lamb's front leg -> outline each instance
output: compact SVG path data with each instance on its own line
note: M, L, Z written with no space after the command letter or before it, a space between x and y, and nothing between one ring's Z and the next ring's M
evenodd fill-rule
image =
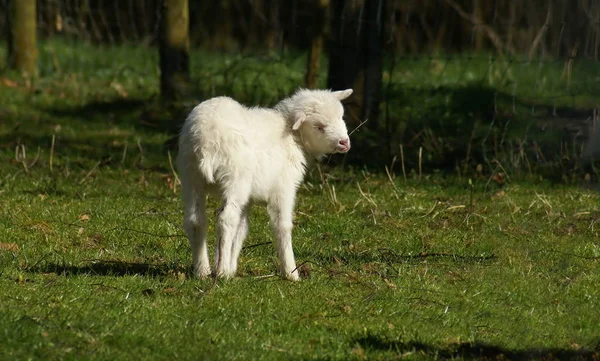
M294 202L293 193L291 197L282 197L268 204L268 211L270 216L280 263L282 275L287 279L296 281L299 280L299 273L296 266L292 245L292 227L293 229L292 217Z

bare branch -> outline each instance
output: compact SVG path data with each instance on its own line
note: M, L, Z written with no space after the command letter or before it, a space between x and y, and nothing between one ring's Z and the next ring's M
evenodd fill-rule
M528 57L529 61L531 61L537 49L541 42L543 36L548 28L552 18L553 8L551 0L548 3L548 9L545 22L539 30L532 44Z
M468 13L459 5L453 0L445 0L458 14L461 17L469 21L483 30L485 31L488 37L492 42L501 56L502 56L505 50L512 54L516 53L510 44L504 44L499 35L495 32L493 28L488 25L484 23L482 19L478 19L474 16Z

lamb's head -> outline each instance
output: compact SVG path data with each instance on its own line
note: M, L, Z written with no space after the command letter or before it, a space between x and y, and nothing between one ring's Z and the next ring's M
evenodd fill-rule
M346 125L343 119L344 111L341 101L351 95L354 90L351 89L340 91L314 90L301 90L289 99L291 107L287 108L290 112L292 126L292 130L298 133L301 140L307 152L316 156L333 153L347 153L350 149L350 141Z

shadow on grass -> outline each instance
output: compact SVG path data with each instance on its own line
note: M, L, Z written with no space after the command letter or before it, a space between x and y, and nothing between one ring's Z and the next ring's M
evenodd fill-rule
M54 117L83 118L87 122L100 122L106 124L113 124L127 126L132 126L139 129L149 131L163 132L171 134L176 134L196 102L191 100L178 102L162 103L157 99L118 99L103 100L90 102L80 106L62 106L43 109Z
M553 98L545 99L546 103L537 103L533 100L519 97L481 82L474 82L465 85L420 87L396 85L388 89L385 101L390 101L389 114L384 114L377 124L369 124L355 135L357 149L367 149L366 154L375 154L374 162L383 162L389 165L393 156L397 154L401 143L407 156L404 161L407 168L415 168L420 160L426 168L454 171L457 164L469 160L475 164L518 151L516 144L520 144L531 160L541 155L549 162L561 156L562 144L579 147L586 141L588 124L594 113L593 109L569 104L555 105ZM350 162L356 161L361 155L350 152L347 157ZM414 156L422 147L423 159ZM389 155L381 147L387 144Z
M159 264L135 263L120 261L92 261L85 264L76 266L72 265L66 265L55 263L49 263L42 265L32 267L27 271L41 273L54 273L67 276L89 275L92 276L128 276L135 275L155 277L168 276L166 275L181 273L187 274L189 270L184 266L177 264Z
M367 355L371 352L392 352L397 354L397 356L406 355L413 353L429 358L442 359L455 359L459 358L469 360L481 359L490 360L596 360L600 359L600 346L595 347L593 350L587 349L580 349L574 350L554 348L525 349L517 350L505 348L480 342L451 344L446 347L438 347L424 343L415 341L405 342L389 340L384 337L373 335L366 335L368 336L358 337L352 341L352 345L358 345L366 351Z
M100 126L89 127L94 121L74 111L74 114L83 118L70 118L64 121L73 124L75 131L63 132L57 132L54 139L50 129L51 124L55 124L51 119L43 121L40 125L33 127L23 124L17 124L11 132L0 135L0 146L7 150L14 150L21 146L26 150L26 163L47 166L49 154L53 151L55 165L68 164L69 168L80 168L89 170L93 166L133 166L152 169L158 167L157 171L166 172L170 171L169 166L164 160L169 151L174 155L171 144L163 143L162 137L152 137L153 132L139 133L135 130L123 129L113 129L110 125L111 121L107 120ZM42 153L39 162L33 160Z
M454 253L434 252L423 252L412 254L401 254L391 249L385 248L378 248L378 253L370 252L360 252L342 251L336 252L334 257L331 253L305 254L299 253L297 257L306 259L310 262L323 265L337 263L343 263L364 264L378 262L390 265L404 263L416 263L426 260L430 263L447 263L449 262L459 264L489 264L493 262L498 258L494 254L468 255L463 255Z

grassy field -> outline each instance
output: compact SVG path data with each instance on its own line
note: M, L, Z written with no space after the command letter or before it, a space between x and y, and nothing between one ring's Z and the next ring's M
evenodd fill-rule
M228 282L191 279L189 247L181 225L182 215L178 184L168 158L175 155L163 146L181 120L180 115L159 108L153 98L158 82L153 55L141 56L137 67L113 65L134 57L127 49L112 49L110 55L96 48L85 48L85 56L64 54L53 61L51 49L44 52L42 76L31 84L8 72L0 78L0 319L0 359L79 360L179 359L184 360L267 359L316 360L410 359L600 359L600 194L585 182L553 183L536 174L500 173L498 164L446 175L427 166L420 176L413 153L407 151L406 180L397 161L395 174L386 175L385 170L357 167L313 169L300 191L295 217L294 247L303 280L294 284L276 277L277 261L264 208L255 207L251 217L251 230L241 257L239 277ZM262 58L241 61L233 56L211 56L197 52L194 59L208 66L195 68L195 77L208 94L228 92L246 101L268 104L295 87L302 79L302 57L283 59L265 73ZM447 80L443 96L462 86L432 66L429 79ZM435 115L432 104L443 99L435 95L433 103L422 104L423 114ZM417 114L417 109L397 107L398 114ZM209 235L214 241L214 215L211 211ZM416 86L428 81L404 76ZM415 67L412 74L426 74L425 67ZM257 87L242 77L263 82Z
M472 198L466 182L435 179L401 181L368 174L330 174L323 184L316 175L302 188L296 213L295 250L304 280L296 284L275 277L276 262L265 211L257 206L253 212L249 239L242 253L239 277L229 282L189 279L189 247L182 233L180 203L169 172L98 167L87 172L56 170L52 173L40 165L25 173L15 165L4 172L0 196L0 276L2 359L130 359L133 355L142 359L391 359L503 358L520 359L535 356L564 359L597 359L600 355L598 327L600 323L600 290L599 193L581 188L521 183L498 187L493 181L485 191L486 180L476 180Z

